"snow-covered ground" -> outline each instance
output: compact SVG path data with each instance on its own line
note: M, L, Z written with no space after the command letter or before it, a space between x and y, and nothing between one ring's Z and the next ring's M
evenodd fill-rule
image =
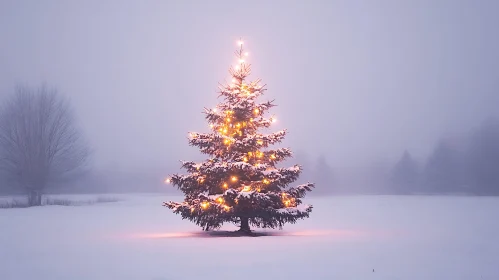
M160 205L164 200L181 198L146 194L140 195L115 195L123 201L82 206L49 206L20 209L0 209L0 279L51 279L93 279L138 279L143 280L178 279L343 279L362 280L366 279L439 280L499 279L499 198L478 197L372 196L346 196L320 199L314 198L305 200L315 205L311 218L285 227L281 236L252 237L199 237L199 228L175 215ZM77 198L85 200L89 196Z

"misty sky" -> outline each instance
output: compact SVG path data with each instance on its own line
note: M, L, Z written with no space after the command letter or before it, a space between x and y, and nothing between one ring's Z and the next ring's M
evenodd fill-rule
M465 133L488 117L499 116L499 1L438 1L175 1L46 1L0 0L0 93L2 97L12 92L17 82L36 86L45 82L70 97L86 136L95 150L95 164L100 167L145 168L177 164L177 160L200 158L198 150L187 145L187 131L209 131L201 110L217 103L217 83L228 79L228 67L236 61L233 55L238 37L243 36L253 67L253 78L262 78L268 89L266 96L278 105L273 111L279 120L277 128L288 128L289 132L285 145L314 156L325 154L333 166L354 164L371 160L399 157L406 148L418 156L425 156L441 136Z

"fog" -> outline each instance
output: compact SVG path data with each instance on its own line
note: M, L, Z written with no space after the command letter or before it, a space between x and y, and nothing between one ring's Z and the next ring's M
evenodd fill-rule
M253 1L249 2L219 1L27 1L1 0L0 5L0 92L3 97L11 93L17 84L39 85L45 82L69 97L85 134L93 149L93 172L118 177L124 182L142 188L147 184L161 184L164 177L173 172L181 172L178 160L194 160L204 158L197 149L187 146L187 131L208 132L208 127L201 110L218 104L217 84L229 78L228 69L235 61L233 52L240 37L244 39L253 72L252 78L261 78L268 89L265 98L274 99L278 107L272 109L279 121L274 129L287 128L289 133L284 143L299 155L294 161L310 169L323 156L342 185L362 184L348 180L355 177L369 182L372 173L386 174L407 150L414 159L425 162L442 139L463 140L490 118L499 117L499 37L497 32L499 1Z

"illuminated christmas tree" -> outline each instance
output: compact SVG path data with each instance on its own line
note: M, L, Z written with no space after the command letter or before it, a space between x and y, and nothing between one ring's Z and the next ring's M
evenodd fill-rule
M287 148L269 149L271 145L281 142L286 134L286 130L265 134L259 131L270 127L275 121L275 117L266 117L265 114L275 105L270 101L258 103L257 98L263 94L266 89L260 85L260 80L247 82L246 78L251 74L250 65L245 61L249 53L243 51L243 41L238 41L240 46L236 53L238 64L228 70L232 77L232 83L219 85L220 95L225 99L213 109L205 109L206 118L212 131L211 133L189 133L189 145L198 147L202 153L209 155L209 159L200 163L189 161L183 162L182 167L188 171L187 175L176 174L166 180L176 186L185 194L184 202L165 202L164 205L183 218L194 222L205 230L220 228L223 223L233 223L240 226L239 232L243 234L251 234L250 225L263 228L281 228L286 223L294 223L299 219L307 218L312 210L312 205L303 205L301 200L314 185L309 183L291 187L287 186L297 180L302 170L299 165L287 168L277 167L278 163L292 156L291 150Z

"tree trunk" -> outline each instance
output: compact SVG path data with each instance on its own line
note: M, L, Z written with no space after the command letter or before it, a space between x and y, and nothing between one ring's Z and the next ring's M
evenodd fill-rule
M241 222L239 232L244 233L250 234L251 232L249 225L249 218L245 217L240 217Z
M34 190L30 190L28 194L28 203L30 207L33 206L41 206L42 204L42 196L41 192Z

